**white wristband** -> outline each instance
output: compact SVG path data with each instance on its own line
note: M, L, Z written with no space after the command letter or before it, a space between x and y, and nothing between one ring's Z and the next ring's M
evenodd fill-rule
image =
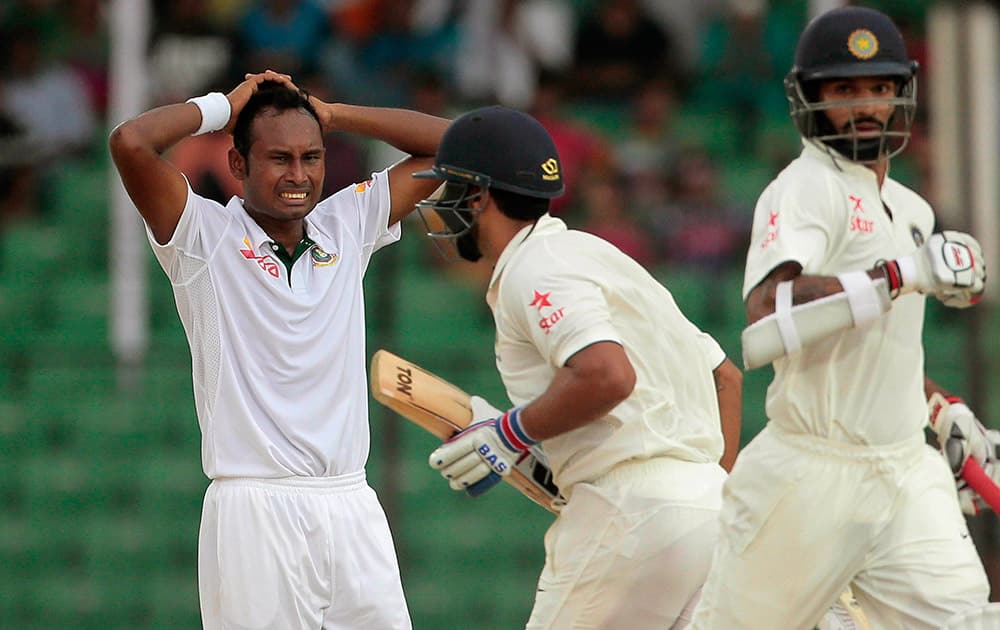
M864 271L855 271L842 274L837 276L847 297L855 327L861 327L881 317L892 306L884 278L874 281Z
M220 92L212 92L205 95L189 99L185 102L194 104L199 108L202 118L201 125L193 135L199 135L223 129L229 121L231 114L231 106L227 97Z
M918 271L916 262L913 256L906 256L897 259L898 264L902 281L900 293L906 293L919 290L917 285L918 277Z

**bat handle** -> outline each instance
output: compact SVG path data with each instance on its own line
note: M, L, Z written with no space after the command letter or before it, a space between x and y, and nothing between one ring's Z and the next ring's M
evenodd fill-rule
M993 509L995 513L1000 514L1000 489L973 458L969 457L964 464L961 472L961 476L972 489Z

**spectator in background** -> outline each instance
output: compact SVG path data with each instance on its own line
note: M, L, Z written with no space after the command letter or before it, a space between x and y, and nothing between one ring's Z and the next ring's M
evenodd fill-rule
M253 0L237 24L232 63L240 67L280 68L283 72L297 76L311 74L317 70L319 61L327 47L330 34L329 16L323 7L313 0ZM232 78L241 74L237 71L231 71Z
M735 147L747 152L754 151L762 119L779 119L784 123L787 112L787 104L783 92L774 86L781 84L785 66L792 57L797 33L782 17L781 12L769 11L768 0L726 0L725 9L708 27L702 42L702 51L697 72L698 80L693 88L692 98L699 106L732 115L737 124L736 137L743 140L733 143Z
M211 20L206 2L202 0L156 0L154 7L154 22L149 55L150 86L154 103L169 103L185 99L188 95L209 91L209 86L223 80L231 62L230 57L231 39L225 30Z
M668 262L685 266L715 275L734 265L745 249L746 234L752 212L749 207L738 207L724 198L717 168L706 152L690 148L681 152L668 180L670 200L659 218L657 233L671 256Z
M573 51L572 45L575 14L565 0L497 0L493 2L475 2L467 4L462 17L459 50L459 62L455 64L455 76L460 95L466 100L488 103L499 103L523 110L533 102L540 72L562 72L570 65Z
M644 80L656 73L664 73L668 76L680 77L683 69L677 65L674 44L665 31L641 9L635 0L607 0L600 3L595 11L585 15L578 25L572 63L572 72L575 97L587 100L623 102L632 96Z
M331 8L330 12L334 33L330 52L323 60L322 67L328 81L344 99L360 102L377 102L403 107L411 104L419 73L426 69L443 76L450 75L455 58L456 26L450 0L359 0Z
M7 113L17 125L24 129L28 138L51 169L57 166L54 162L66 157L79 154L88 149L96 131L97 120L87 87L76 71L61 59L47 60L42 49L42 34L31 25L8 25L5 32L0 33L0 40L7 44L6 54L0 57L0 109Z
M540 75L533 103L528 112L538 120L549 133L555 144L561 161L565 194L550 201L549 212L555 216L561 216L568 212L580 197L579 182L591 175L603 173L610 168L610 149L603 138L585 125L572 121L564 111L564 83L561 75L544 72Z
M12 28L26 28L37 34L39 48L52 57L62 57L66 52L67 40L66 36L67 28L65 12L62 7L62 0L4 0L0 5L0 25L6 30Z
M648 223L650 215L657 215L667 201L668 193L668 175L674 167L680 151L679 140L675 137L674 120L677 104L677 95L671 82L665 77L653 77L644 82L628 106L629 116L621 134L615 137L613 149L616 164L621 173L630 198L630 205L641 223Z
M726 0L639 0L640 6L667 34L674 43L673 49L676 54L676 62L682 70L685 77L693 76L701 51L701 45L705 27L711 17L718 11L718 6Z
M587 178L581 185L583 222L580 229L600 237L614 245L630 257L645 267L649 267L656 262L654 249L648 233L636 220L635 215L628 206L627 186L611 175Z
M65 4L66 10L65 59L82 80L87 89L91 103L97 116L103 117L107 111L109 84L108 70L109 62L109 38L107 27L106 2L102 0L66 0Z

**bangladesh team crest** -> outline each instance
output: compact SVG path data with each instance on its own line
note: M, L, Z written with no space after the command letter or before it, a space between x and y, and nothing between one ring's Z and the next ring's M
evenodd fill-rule
M314 267L321 267L333 265L338 261L339 257L337 253L328 253L323 250L317 245L310 250L310 255L312 259Z

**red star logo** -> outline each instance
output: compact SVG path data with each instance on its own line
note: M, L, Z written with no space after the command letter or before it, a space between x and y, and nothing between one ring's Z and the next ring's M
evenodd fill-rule
M769 216L768 225L772 227L776 226L777 218L778 220L779 213L775 212L769 212Z
M848 198L853 204L853 210L855 211L866 212L862 206L862 199L853 195L849 195Z
M544 307L550 307L552 306L548 299L551 292L541 293L535 290L533 299L528 306L536 306L539 311Z

